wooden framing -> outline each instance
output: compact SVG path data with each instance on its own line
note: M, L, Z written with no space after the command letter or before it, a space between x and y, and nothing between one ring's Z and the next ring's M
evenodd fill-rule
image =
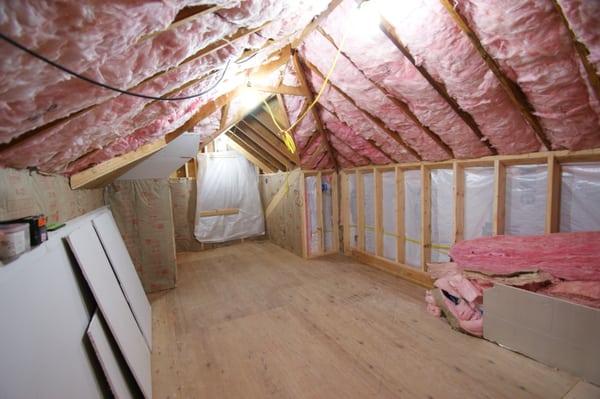
M464 230L465 214L469 212L464 203L466 167L494 167L494 174L492 228L492 235L504 234L506 190L506 168L511 166L536 164L547 165L547 197L545 217L545 233L558 232L560 227L560 195L562 163L585 162L600 162L600 148L573 152L566 151L542 152L518 155L498 155L475 159L434 162L426 162L376 166L371 165L367 166L343 169L340 173L342 197L341 202L341 220L344 237L344 253L351 255L364 263L425 286L431 286L431 280L427 274L426 264L431 260L431 171L437 169L453 169L453 192L452 243L458 242L464 239ZM420 238L421 264L417 267L405 264L404 173L409 170L418 170L421 177L421 234ZM397 256L394 262L383 257L380 245L383 202L381 198L382 172L396 170L397 232ZM364 194L363 174L374 172L375 184L376 246L376 253L370 254L365 251ZM357 223L356 232L358 239L356 247L351 246L350 227L350 204L349 177L352 173L356 178L356 191Z
M284 162L288 167L289 170L293 169L293 165L299 165L299 161L296 156L294 156L280 139L270 130L266 128L261 124L253 120L249 120L246 118L238 123L245 131L251 131L259 137L259 141L266 143L264 148L269 148L280 156Z
M238 137L233 134L229 133L227 135L230 140L229 145L242 154L243 156L260 169L266 172L271 173L275 172L276 168L269 164L259 156L251 151Z
M285 84L278 85L280 86L272 87L252 84L248 87L250 87L256 90L274 94L280 94L300 96L306 96L306 92L299 87L284 85Z
M202 211L198 212L198 216L201 217L221 216L222 215L231 215L238 214L239 212L239 208L220 208L222 209L218 209Z
M484 48L476 34L470 27L465 19L454 6L450 0L440 0L441 3L448 12L457 25L466 35L489 68L494 74L511 101L516 107L534 131L539 141L548 149L552 148L551 143L547 137L537 117L534 113L535 111L520 87L506 76L496 61Z
M383 210L382 177L382 169L375 169L373 172L375 191L374 203L375 207L375 256L383 256Z
M233 126L229 131L229 133L236 137L245 144L247 150L249 150L257 155L269 164L273 166L277 170L286 171L287 169L286 164L280 162L278 158L265 149L258 143L255 142L248 134L245 130L243 130L237 126Z
M257 129L242 121L241 121L234 127L240 130L247 138L255 144L257 151L264 151L281 165L284 166L283 171L288 171L293 169L295 165L285 152L271 140L269 140L267 135L271 135L270 139L277 140L269 133L264 134Z

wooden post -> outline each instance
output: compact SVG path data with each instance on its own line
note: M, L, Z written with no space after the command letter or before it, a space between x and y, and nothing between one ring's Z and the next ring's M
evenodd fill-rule
M316 176L316 203L317 225L317 229L320 233L319 254L325 253L325 239L324 216L323 207L322 184L322 172L319 171Z
M456 243L464 239L464 194L465 180L464 167L454 160L453 165L453 238L453 243Z
M304 258L308 258L308 243L307 220L307 212L308 208L306 204L306 191L305 187L306 183L304 172L301 172L300 178L300 182L299 186L302 205L301 209L302 221L301 225L302 233L302 252Z
M494 162L494 192L493 215L493 235L500 235L504 234L505 222L505 218L506 176L506 167L500 160L496 159Z
M547 163L547 190L546 207L545 230L546 234L559 232L560 228L560 211L561 189L561 166L559 162L553 154L548 156Z
M360 251L364 251L365 247L365 231L364 208L364 186L363 175L358 170L356 173L357 205L357 234L358 238L357 247Z
M331 194L332 202L332 235L333 247L331 252L335 252L338 253L340 248L339 243L340 239L339 234L339 225L340 223L338 189L338 175L334 171L331 175L331 182L332 190Z
M383 210L382 187L382 174L380 170L374 167L373 172L375 191L374 203L375 211L374 209L375 221L375 254L378 256L383 256Z
M396 211L397 235L397 252L396 261L399 263L405 263L405 233L404 210L405 199L404 180L404 171L398 167L395 168L396 177L395 181L396 185L396 201L397 207Z
M425 273L427 270L427 263L429 263L431 258L431 175L430 170L423 165L421 165L421 185L422 183L421 192L421 268Z

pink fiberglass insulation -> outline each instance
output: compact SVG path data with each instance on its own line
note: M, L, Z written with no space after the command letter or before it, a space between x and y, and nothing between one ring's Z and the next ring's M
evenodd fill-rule
M334 115L343 125L337 124L328 127L330 131L334 132L339 136L345 134L344 140L351 144L358 144L370 139L375 141L380 148L393 159L391 160L376 149L367 150L364 146L363 148L366 152L360 153L372 159L376 164L384 164L392 161L399 162L416 161L416 158L409 153L395 141L384 131L370 120L355 106L351 103L332 87L329 84L324 90L322 95L319 100L322 106ZM307 70L307 77L316 92L323 86L323 79ZM375 161L372 155L378 156L379 161ZM344 125L346 128L338 132L336 128L343 128Z
M21 25L13 25L11 31L15 39L21 40L40 53L88 77L121 88L129 88L160 71L173 67L217 39L234 32L239 27L214 14L207 14L178 28L163 32L146 40L136 41L141 34L150 32L131 21L132 15L140 14L141 23L149 23L151 30L161 28L172 20L177 9L173 4L164 4L161 9L149 2L146 6L118 4L106 7L105 2L89 1L87 5L73 2L66 9L58 8L60 13L66 13L81 25L71 33L63 32L63 28L56 28L52 35L44 36L41 42L28 43L21 35L34 27L23 31ZM15 59L3 58L0 70L7 75L0 74L7 79L0 106L0 142L7 142L24 132L108 99L118 94L75 78L2 42L0 46L15 55ZM47 21L39 15L32 24L39 24L35 36L39 37L39 27L44 26L44 33L48 27L42 21L52 24L53 18ZM153 90L135 88L139 93L156 94ZM90 18L94 18L94 23L85 22ZM10 78L14 73L18 73L18 78ZM78 19L80 14L86 17Z
M438 0L416 0L408 2L389 0L379 1L382 11L394 28L402 42L407 46L419 65L423 65L435 79L445 84L447 91L465 111L471 114L483 133L500 154L516 154L536 151L540 149L540 145L533 131L513 104L495 76L484 62L480 55L449 15Z
M357 151L351 147L343 140L339 138L331 131L329 137L332 145L339 155L341 155L344 159L344 164L348 164L347 168L348 167L359 166L365 166L373 163L368 159L363 156Z
M473 270L499 274L507 274L527 270L540 270L548 272L555 277L567 280L600 281L600 232L579 232L575 233L559 233L537 236L502 236L486 237L463 241L456 244L450 249L450 257L464 270Z
M348 29L347 25L360 21L362 16L354 0L346 0L337 7L321 26L336 43L339 48L342 44L342 38L346 35L342 50L369 78L385 88L393 95L405 102L422 123L432 129L453 151L456 158L466 158L490 155L490 151L470 128L420 73L416 68L381 31L378 25L369 26L367 20L363 29Z
M345 152L341 153L349 160L358 164L362 158L366 157L372 164L384 164L391 163L391 160L375 147L346 124L338 119L335 115L325 109L321 111L320 115L325 126L331 132L330 135L343 142L354 151L356 151L356 154ZM335 147L338 151L340 147Z
M507 0L500 2L492 2L483 0L459 0L459 8L480 39L482 44L509 77L518 83L534 108L539 119L554 148L580 149L600 146L600 126L597 115L591 107L589 95L584 78L580 73L578 57L566 27L552 2L548 0Z
M331 76L331 81L348 95L363 109L376 116L384 122L387 127L400 135L404 141L420 154L423 159L434 161L448 159L447 155L440 146L428 136L412 121L406 115L391 99L386 96L342 55L338 60L336 67ZM301 47L302 54L307 60L318 68L323 75L327 75L335 56L337 49L318 32L314 32L306 38Z
M600 28L600 2L592 0L558 0L558 1L568 21L571 28L579 41L585 45L590 52L588 59L595 66L596 71L600 71Z
M294 139L299 151L303 152L306 145L310 137L316 130L316 124L311 111L293 128ZM304 103L308 100L304 97L288 95L284 95L284 103L286 107L291 124L296 123L303 109Z
M538 291L539 292L548 295L553 296L591 307L600 308L600 281L560 281Z

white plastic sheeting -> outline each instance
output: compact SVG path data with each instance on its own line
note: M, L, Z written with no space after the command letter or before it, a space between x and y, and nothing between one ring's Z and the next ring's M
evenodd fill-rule
M465 169L464 204L464 239L471 239L484 236L491 236L493 227L492 222L494 186L494 167L474 167Z
M405 228L405 264L420 268L421 256L420 244L421 234L421 188L422 186L420 172L419 170L404 171L405 195L405 210L404 214Z
M395 261L397 254L397 208L395 171L386 171L381 174L382 182L382 203L383 235L383 256L388 259Z
M348 219L350 237L349 238L349 245L353 248L357 248L357 241L358 237L357 228L357 203L356 180L356 175L353 173L348 175L348 189L349 211Z
M560 216L560 231L568 232L579 231L596 231L600 230L600 163L580 163L576 164L562 164L562 174Z
M324 236L324 244L325 252L329 252L333 250L334 246L333 239L333 213L332 190L332 182L333 180L332 175L322 175L322 194L323 208Z
M544 234L546 205L547 183L547 166L545 165L525 165L511 166L506 168L506 173L505 234L510 235L533 235Z
M363 179L364 195L363 194L364 202L364 208L365 242L365 251L368 253L375 254L375 203L374 199L375 195L374 177L372 172L362 174Z
M321 232L318 226L317 201L317 176L307 176L305 179L305 184L306 200L308 217L307 218L308 224L307 229L309 233L308 242L309 240L309 254L317 254L321 252L320 246L321 240Z
M453 203L453 170L449 169L433 169L431 172L431 262L449 262L448 251L452 242L452 225Z
M256 169L241 155L236 151L198 154L197 199L194 235L201 242L222 242L264 234L264 218L258 186L258 175ZM239 214L204 217L198 217L199 212L224 208L239 208Z

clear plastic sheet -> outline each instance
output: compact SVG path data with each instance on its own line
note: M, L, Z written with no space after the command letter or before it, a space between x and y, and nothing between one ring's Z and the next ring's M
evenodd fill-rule
M349 238L350 247L355 248L357 247L357 238L358 234L357 229L357 207L356 184L356 176L353 172L352 174L348 175L348 188L349 210L348 214L349 220L348 219L350 237Z
M405 197L405 210L404 214L405 228L405 264L420 268L421 256L420 246L421 232L421 190L422 184L421 182L420 171L416 170L404 171Z
M560 220L560 232L588 231L600 231L600 163L576 163L574 164L562 164L562 170Z
M333 218L332 195L332 175L322 176L322 186L321 184L323 206L324 236L325 239L324 244L325 252L330 252L334 248L333 237Z
M512 235L533 235L544 234L546 205L547 183L547 166L545 165L525 165L511 166L506 168L505 234Z
M431 171L431 262L449 262L448 251L452 242L452 225L453 203L453 170L449 169L435 169Z
M200 242L221 242L264 234L264 218L258 186L258 175L255 167L236 151L215 153L199 154L198 159L199 164L197 182L197 199L194 235ZM205 217L198 217L199 212L224 208L239 208L239 213L231 215L224 215Z
M471 239L484 236L491 236L493 227L492 223L494 182L494 167L474 167L465 169L464 204L464 239Z
M365 252L375 254L375 203L374 199L375 195L374 179L373 172L363 174L364 200L364 205L365 243Z
M309 243L309 254L316 254L320 252L321 233L318 229L317 210L317 181L316 176L309 176L305 178L306 190L306 200L308 216L307 220L308 224L307 229L309 235L308 239Z
M397 254L397 211L396 188L395 171L386 171L381 174L382 178L382 201L383 237L383 256L388 259L395 261Z

